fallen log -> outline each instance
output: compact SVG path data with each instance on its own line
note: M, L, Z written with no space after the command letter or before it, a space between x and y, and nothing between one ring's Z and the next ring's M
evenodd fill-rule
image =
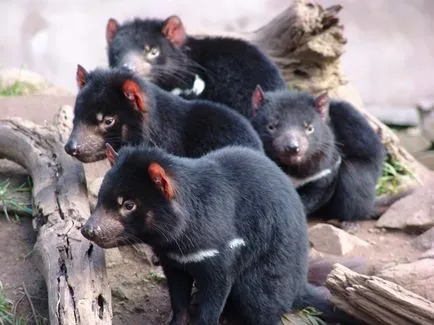
M345 311L349 314L366 322L371 325L427 325L434 324L434 303L405 289L399 285L375 276L368 276L359 274L339 264L335 264L334 268L328 277L325 286L329 289L331 294L330 299L337 307Z
M66 325L111 324L112 313L111 304L111 293L108 284L105 266L104 251L81 236L79 229L89 216L90 212L86 186L82 164L67 155L63 149L63 145L70 131L72 111L70 107L64 107L56 117L53 125L42 126L17 118L0 120L0 156L23 166L31 175L33 182L32 196L33 200L33 227L38 233L33 256L35 263L44 277L48 293L49 321L50 325Z

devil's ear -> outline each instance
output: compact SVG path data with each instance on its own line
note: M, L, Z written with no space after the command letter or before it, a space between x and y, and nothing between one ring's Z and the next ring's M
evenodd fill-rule
M178 16L172 15L165 20L163 24L162 33L164 37L172 43L174 47L178 48L183 45L187 37L185 29L181 20Z
M145 112L146 110L144 96L139 85L138 85L136 81L132 80L125 80L122 86L123 93L125 97L129 100L134 107L136 109L140 111L141 112Z
M116 19L110 18L107 23L106 28L106 41L109 46L112 42L116 34L119 27L119 24Z
M167 200L171 200L173 198L174 194L174 190L171 184L171 182L166 172L162 166L157 163L154 162L149 165L148 169L148 173L152 181L156 187L164 196Z
M260 85L257 85L252 95L251 103L252 105L252 117L254 117L257 113L259 109L262 105L264 101L264 93Z
M315 109L316 109L318 113L320 113L322 120L326 120L328 116L329 108L329 98L327 92L324 92L316 97L315 100Z
M107 143L105 144L106 148L106 154L107 158L109 161L111 166L113 166L114 165L117 158L118 158L118 154L114 149L109 143Z
M76 79L77 85L79 89L83 88L87 80L88 73L79 63L77 66L76 75Z

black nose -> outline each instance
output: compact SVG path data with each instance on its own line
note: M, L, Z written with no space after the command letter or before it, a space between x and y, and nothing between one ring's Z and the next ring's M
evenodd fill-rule
M87 239L92 241L96 236L96 230L94 226L85 224L87 225L84 225L81 230L82 235Z
M286 143L285 150L286 152L292 154L296 154L300 152L300 147L297 141L292 141L287 144Z
M72 156L74 156L78 154L78 145L76 141L74 140L67 140L69 141L65 144L64 148L66 152L67 153Z

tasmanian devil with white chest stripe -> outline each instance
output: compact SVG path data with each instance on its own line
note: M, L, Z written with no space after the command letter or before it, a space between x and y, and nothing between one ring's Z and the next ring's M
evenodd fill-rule
M286 91L264 92L259 85L252 95L252 113L251 122L261 138L266 152L292 179L302 199L308 215L318 215L326 219L339 218L343 223L344 228L353 229L358 224L354 221L380 216L385 205L389 205L411 191L382 199L376 199L376 185L381 173L386 153L380 138L361 114L351 105L344 101L330 99L326 93L316 96L304 91Z
M171 94L148 82L143 81L133 72L125 68L98 69L88 72L79 65L77 69L76 79L79 88L74 109L73 129L65 146L66 152L83 162L92 162L105 159L105 142L117 149L126 144L142 144L161 147L171 153L181 156L196 157L204 154L211 150L223 147L227 145L241 145L263 151L261 140L247 119L238 113L221 104L205 100L187 100Z
M106 29L106 35L108 59L110 67L118 67L125 66L164 89L187 98L200 98L222 103L241 113L245 116L249 115L251 94L258 83L266 90L287 89L286 83L280 71L274 63L254 45L244 40L227 37L195 37L187 35L184 25L179 16L171 16L164 20L156 19L136 19L119 24L115 19L109 19Z
M170 325L185 325L193 280L198 288L198 315L194 325L217 325L221 314L226 304L240 316L243 325L279 325L281 314L292 309L314 306L323 312L324 319L354 325L359 323L341 311L335 309L321 292L307 283L308 244L306 219L302 203L289 179L280 168L262 153L248 148L236 147L227 147L213 151L199 158L185 158L172 155L159 148L123 147L118 154L108 145L107 155L113 166L105 176L98 197L96 208L82 229L82 235L103 248L108 248L138 242L148 243L159 258L167 279L173 315Z

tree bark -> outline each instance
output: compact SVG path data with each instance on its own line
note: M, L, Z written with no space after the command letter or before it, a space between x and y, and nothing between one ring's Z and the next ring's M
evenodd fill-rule
M413 293L396 284L374 276L367 276L359 274L337 263L327 279L326 286L330 291L331 295L330 299L336 306L357 318L361 319L371 325L427 325L434 324L434 303L429 301L424 298Z
M264 26L250 34L240 34L240 36L249 39L264 51L280 68L290 87L309 91L316 95L323 92L327 91L332 97L345 100L351 103L363 114L380 137L392 159L400 162L414 172L421 182L432 178L433 174L426 167L419 163L415 159L406 149L401 146L398 138L387 126L365 110L361 97L345 76L341 68L340 58L344 51L344 47L347 41L344 35L344 27L340 24L338 15L343 6L337 5L328 8L324 8L314 0L294 0L290 6Z
M63 149L63 145L70 130L72 111L70 107L63 107L56 117L54 125L41 126L18 118L0 120L0 156L17 163L25 168L33 179L33 225L38 234L34 252L34 260L44 277L48 292L49 320L51 325L66 325L111 324L112 311L111 306L111 294L107 279L103 250L84 238L79 230L90 214L87 192L82 164L67 155Z

